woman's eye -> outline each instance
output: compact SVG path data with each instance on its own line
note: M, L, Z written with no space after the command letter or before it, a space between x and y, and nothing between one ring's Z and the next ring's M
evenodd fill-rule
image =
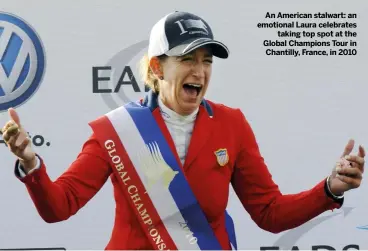
M182 58L182 61L189 61L193 59L189 57L188 57L184 58Z

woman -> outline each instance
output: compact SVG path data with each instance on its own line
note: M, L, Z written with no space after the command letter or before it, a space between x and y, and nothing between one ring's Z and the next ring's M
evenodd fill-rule
M349 141L343 152L342 158L338 160L330 176L323 179L311 189L297 194L282 195L273 180L261 155L253 132L241 110L214 103L203 98L210 82L213 56L227 59L229 51L225 45L213 39L212 31L208 23L198 16L184 12L174 12L165 16L154 25L151 32L148 53L142 61L142 73L151 90L145 98L136 103L128 104L105 115L90 123L93 133L72 165L53 183L46 172L46 163L32 150L30 141L14 109L9 109L10 121L2 128L3 136L9 148L18 158L14 173L26 186L41 217L49 223L62 221L77 213L99 190L110 176L113 184L116 203L116 218L111 238L105 249L229 249L236 245L230 219L225 210L231 184L244 207L258 226L265 230L276 233L296 227L326 211L342 206L344 192L360 186L364 164L364 149L360 145L358 155L351 155L354 145L354 141Z

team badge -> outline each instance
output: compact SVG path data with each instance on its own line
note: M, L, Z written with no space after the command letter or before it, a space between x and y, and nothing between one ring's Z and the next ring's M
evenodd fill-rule
M226 148L221 148L223 149L218 149L218 150L214 152L216 156L218 164L221 166L225 166L228 162L229 160L229 156Z

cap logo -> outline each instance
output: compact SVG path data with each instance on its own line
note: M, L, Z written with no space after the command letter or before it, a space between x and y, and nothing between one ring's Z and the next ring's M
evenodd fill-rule
M186 20L181 20L174 22L177 23L181 31L180 35L182 35L188 32L189 32L189 34L201 33L207 35L208 35L208 32L207 27L203 21L201 20L188 19ZM195 31L189 30L193 28L200 29L203 31Z

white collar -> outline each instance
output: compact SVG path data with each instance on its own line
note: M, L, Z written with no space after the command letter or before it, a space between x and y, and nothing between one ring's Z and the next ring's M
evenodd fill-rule
M165 121L177 124L188 124L194 122L197 116L199 109L198 107L193 113L192 113L188 115L184 116L177 113L166 106L162 101L160 97L158 97L158 103L160 110L161 113Z

